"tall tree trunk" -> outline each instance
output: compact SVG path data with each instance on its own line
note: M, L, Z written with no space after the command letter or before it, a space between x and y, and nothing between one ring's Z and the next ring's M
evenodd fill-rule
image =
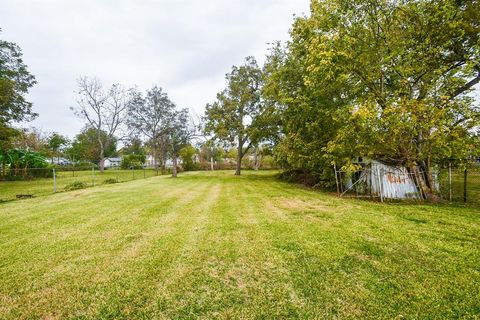
M157 169L158 169L158 152L156 147L155 145L152 149L153 165L154 168Z
M105 152L105 147L102 141L100 136L99 135L98 140L100 147L100 155L99 170L102 174L104 172Z
M104 171L104 165L105 159L103 155L102 154L101 159L99 163L99 171L103 173Z
M238 148L237 157L236 170L235 175L241 175L241 167L242 161L244 154L243 146L244 142L243 137L244 136L240 135L238 137Z
M211 167L211 171L214 171L214 161L212 156L210 160Z
M236 170L235 175L241 175L241 166L243 155L243 146L239 143L237 155Z
M100 157L99 166L99 170L102 174L104 171L104 164L105 160L104 151L103 145L102 144L100 151Z
M241 163L242 159L238 154L237 158L236 169L235 175L241 175Z
M172 160L173 164L172 173L172 177L176 178L177 176L177 158L175 155Z

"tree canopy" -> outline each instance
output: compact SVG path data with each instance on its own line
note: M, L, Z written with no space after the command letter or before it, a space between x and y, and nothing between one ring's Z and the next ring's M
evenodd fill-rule
M22 58L22 52L19 46L14 43L0 40L0 147L5 150L9 147L10 139L18 135L18 132L11 127L12 122L28 121L34 119L37 115L32 109L32 103L26 99L26 95L31 87L36 84L35 78L28 70Z
M286 166L306 169L326 177L333 162L348 169L357 157L368 157L405 165L410 168L419 167L425 172L426 187L430 187L432 164L446 158L465 159L472 148L472 131L479 123L479 104L468 94L480 80L480 33L478 1L435 0L409 1L377 0L328 0L322 1L312 0L310 16L297 18L291 32L291 39L284 48L275 47L266 66L269 71L266 94L281 106L284 138L276 150L279 158Z
M65 152L70 159L74 162L81 160L85 160L90 161L97 164L101 161L100 156L99 150L100 146L98 142L98 134L97 130L89 127L87 127L72 140L71 146L66 149ZM117 142L115 138L108 144L108 148L104 150L104 157L110 157L116 155L116 148ZM100 138L103 141L108 140L107 133L102 131L100 134Z
M244 156L250 149L256 145L263 139L265 132L262 130L266 122L262 120L265 113L265 105L262 98L263 74L254 57L247 57L244 64L238 67L234 66L229 74L226 75L227 87L221 92L217 94L217 100L211 104L206 105L205 119L205 131L207 135L213 135L215 139L229 142L231 145L235 145L238 149L236 174L240 176L241 170L241 163Z

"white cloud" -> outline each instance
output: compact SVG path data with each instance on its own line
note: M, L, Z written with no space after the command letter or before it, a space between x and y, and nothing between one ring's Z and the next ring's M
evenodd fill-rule
M288 38L288 31L293 21L293 15L308 11L309 0L212 0L208 1L182 0L101 0L14 0L0 0L1 38L19 44L24 52L24 59L39 82L31 91L30 98L40 116L33 124L49 131L57 131L73 136L83 126L82 122L74 117L68 107L75 105L74 94L76 80L80 75L97 76L106 84L118 82L128 86L137 85L143 91L154 85L163 86L178 106L192 108L197 114L201 114L206 103L211 102L224 85L224 76L232 65L241 63L245 56L254 55L261 63L267 51L267 43Z

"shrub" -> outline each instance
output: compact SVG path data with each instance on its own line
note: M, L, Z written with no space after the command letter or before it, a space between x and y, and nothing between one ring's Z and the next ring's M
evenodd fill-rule
M131 155L127 155L122 158L121 167L123 169L139 169L143 168L144 162L145 164L146 159L145 155L141 155L129 154Z
M87 187L87 185L83 182L77 181L75 181L65 186L65 190L68 191L83 189Z
M113 184L118 183L118 180L113 178L110 178L105 180L104 179L103 184Z

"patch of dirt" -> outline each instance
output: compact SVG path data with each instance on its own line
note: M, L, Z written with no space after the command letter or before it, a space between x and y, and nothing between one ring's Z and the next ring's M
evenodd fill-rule
M281 197L273 199L267 203L267 207L271 212L275 212L279 215L288 216L288 215L293 216L301 216L313 218L317 218L328 219L333 218L335 211L333 207L321 201L315 200L304 200L296 198L290 198Z
M320 202L308 202L301 199L289 198L278 198L277 203L283 208L292 210L297 211L299 210L304 211L314 211L329 212L333 209L324 203Z
M270 200L267 200L265 203L266 212L268 212L272 214L273 215L275 219L279 219L283 220L287 218L286 214L279 208L275 205L275 203ZM270 216L267 217L270 218ZM273 220L271 219L270 219L268 220Z

